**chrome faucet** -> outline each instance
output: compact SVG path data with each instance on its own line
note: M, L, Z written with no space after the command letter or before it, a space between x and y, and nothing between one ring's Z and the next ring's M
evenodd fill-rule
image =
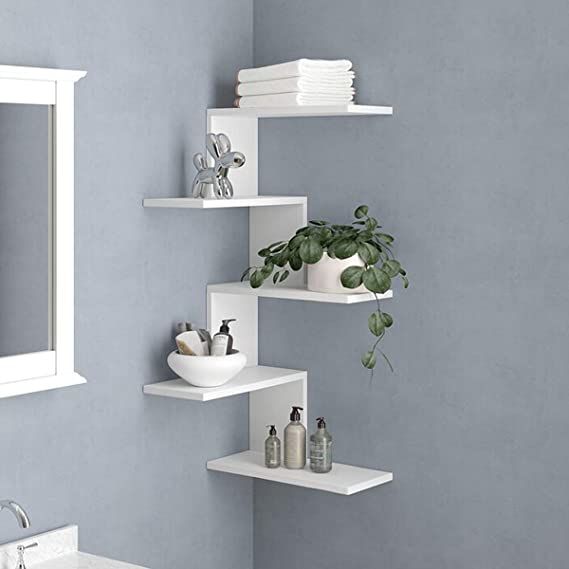
M25 529L30 527L31 524L28 516L23 508L19 504L12 500L0 500L0 511L3 509L7 509L13 513L17 520L20 527Z

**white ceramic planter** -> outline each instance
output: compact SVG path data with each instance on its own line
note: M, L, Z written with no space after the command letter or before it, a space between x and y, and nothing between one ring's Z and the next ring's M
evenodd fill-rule
M343 270L351 266L365 266L358 254L344 260L329 257L325 252L322 258L317 264L307 264L307 288L312 291L330 293L344 293L348 292L355 293L361 293L368 292L366 288L362 285L355 289L350 289L343 286L340 279Z
M233 350L233 353L223 356L190 356L180 354L176 351L171 352L167 359L168 365L178 376L194 386L203 387L216 387L224 384L234 377L245 367L247 359L244 353Z

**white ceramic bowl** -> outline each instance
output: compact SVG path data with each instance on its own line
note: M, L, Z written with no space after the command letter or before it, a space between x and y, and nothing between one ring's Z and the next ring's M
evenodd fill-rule
M224 356L190 356L180 354L176 351L171 352L167 358L167 362L170 368L181 378L192 385L200 387L216 387L224 384L234 377L245 367L247 359L243 353L233 350L232 353Z

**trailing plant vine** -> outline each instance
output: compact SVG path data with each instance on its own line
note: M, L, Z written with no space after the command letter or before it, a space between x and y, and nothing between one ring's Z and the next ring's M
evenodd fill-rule
M373 344L361 357L362 366L372 370L376 367L378 352L393 372L393 367L385 353L379 348L379 344L394 321L391 315L381 309L379 294L385 294L391 287L393 279L400 278L405 289L410 285L406 272L394 255L392 249L394 237L384 231L375 217L369 215L368 205L360 205L354 212L355 220L349 225L334 224L324 220L311 220L307 226L299 228L289 240L272 243L258 252L259 256L264 259L263 265L250 267L243 273L241 280L248 279L252 288L258 288L270 277L275 285L284 282L289 276L291 271L299 271L304 264L314 264L319 262L325 253L331 258L346 259L358 254L364 266L350 266L341 273L341 281L343 286L350 289L356 289L362 285L375 295L376 309L368 318L368 327L374 338Z

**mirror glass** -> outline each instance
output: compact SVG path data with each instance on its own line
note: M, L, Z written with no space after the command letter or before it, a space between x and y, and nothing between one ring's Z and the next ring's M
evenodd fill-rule
M50 204L48 125L48 107L36 105L22 105L0 104L0 357L48 350L52 349L51 318L51 303Z

